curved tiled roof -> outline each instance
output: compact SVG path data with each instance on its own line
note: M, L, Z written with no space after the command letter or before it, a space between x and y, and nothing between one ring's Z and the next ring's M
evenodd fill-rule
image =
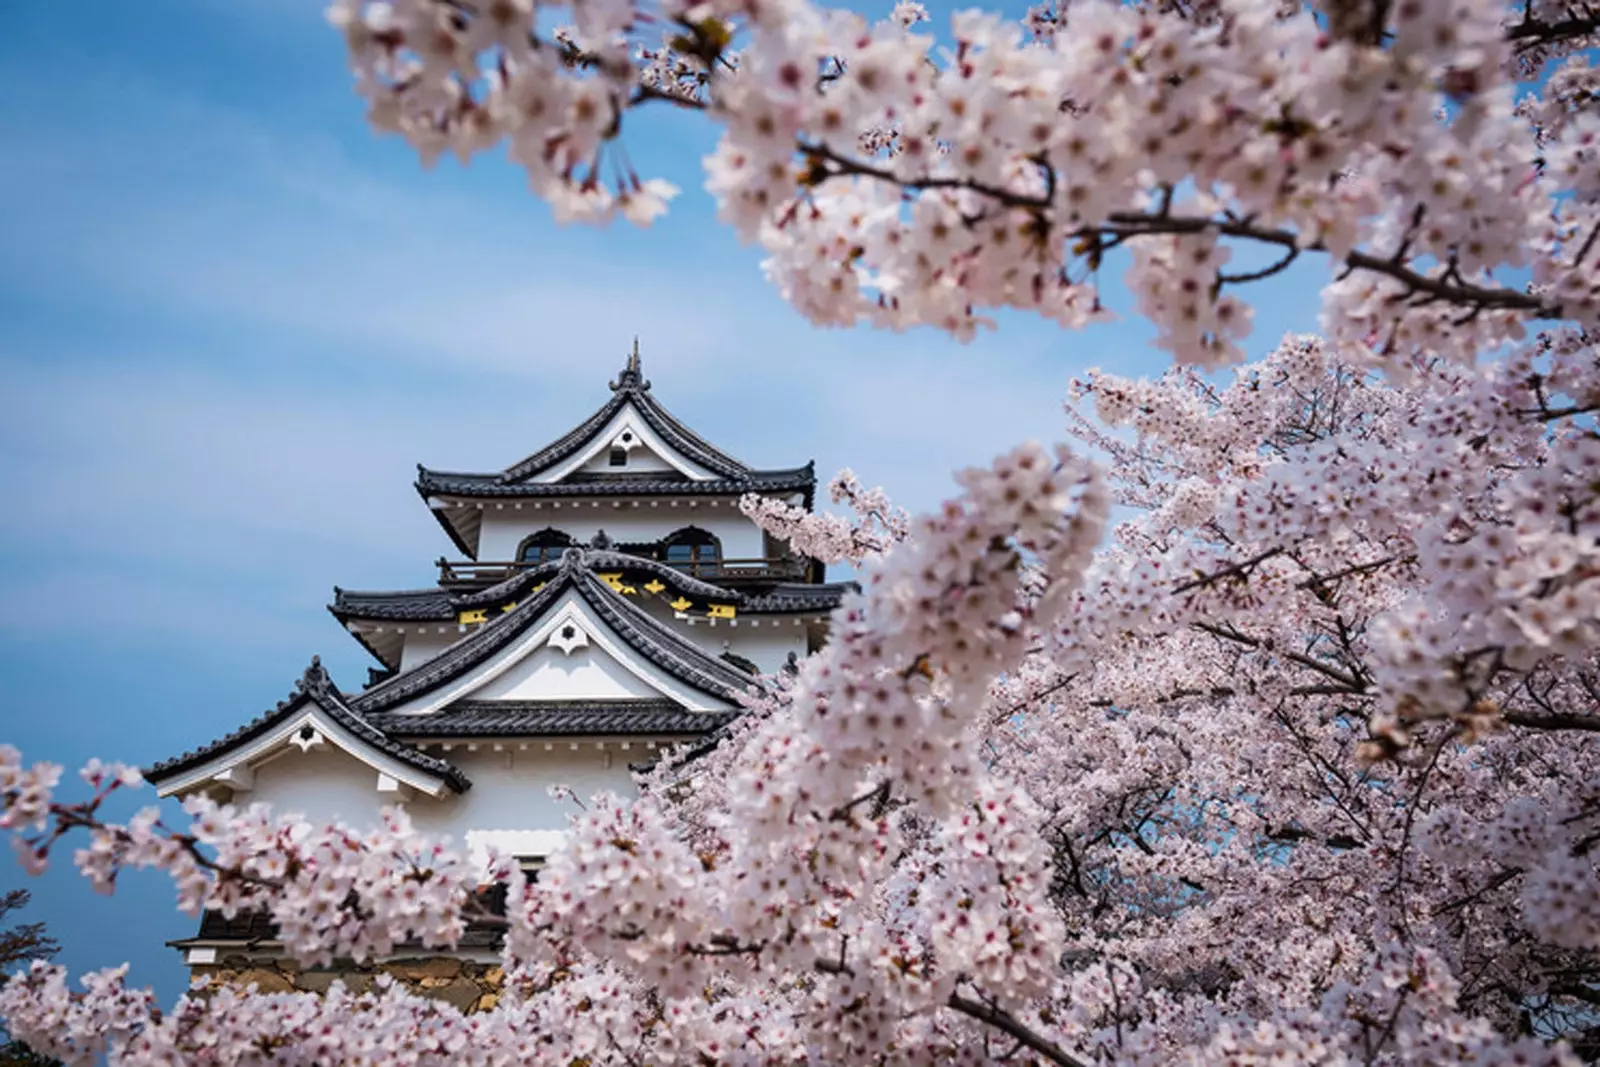
M760 593L754 593L746 597L741 610L754 614L830 610L837 607L847 593L860 591L859 583L852 581L813 584L793 583L779 583Z
M419 466L416 487L424 498L441 495L470 497L521 498L560 496L736 495L750 492L805 491L808 507L813 498L816 479L813 461L801 467L785 469L750 471L742 475L696 480L676 475L670 476L641 474L548 482L507 481L503 474L439 471Z
M650 427L672 447L701 466L726 477L739 478L752 473L745 464L706 441L669 413L651 394L649 381L643 378L638 351L636 346L623 370L610 385L613 394L606 404L567 434L506 469L498 477L505 482L520 481L548 469L587 447L621 409L631 403Z
M742 594L690 576L675 568L646 557L613 550L584 547L583 562L590 570L647 573L675 591L703 599L741 605L745 599ZM562 566L560 559L528 570L484 590L458 595L456 602L462 608L493 605L516 599L522 591L549 579Z
M349 707L338 692L318 657L314 657L289 697L279 702L276 707L222 738L173 758L159 762L144 770L145 778L157 784L200 765L232 749L252 741L293 717L309 704L314 704L342 727L370 746L418 770L443 780L458 793L470 788L470 781L449 762L424 754L413 747L386 735Z
M650 383L643 378L636 348L621 374L611 383L612 395L608 402L565 435L500 472L472 472L433 470L419 464L415 487L425 501L437 497L494 498L498 499L608 496L737 495L750 492L802 492L807 510L814 505L816 480L814 464L788 469L756 470L706 441L665 409L650 392ZM668 447L691 460L714 476L696 481L676 471L656 473L620 472L574 472L554 482L530 481L590 447L621 410L630 404ZM435 518L463 553L475 558L476 533L472 521L450 508L432 508Z
M379 715L372 720L395 734L408 737L494 736L507 737L602 735L699 735L721 727L737 717L737 713L693 712L667 700L621 701L466 701L457 702L427 716Z
M414 590L380 591L351 591L334 586L335 599L328 609L338 618L413 620L442 620L455 618L454 595L441 588Z
M726 701L747 687L749 680L730 665L719 661L627 601L591 572L588 549L570 549L558 564L543 567L511 581L529 581L544 575L545 585L510 611L496 618L426 662L382 682L352 699L351 706L362 713L376 712L439 688L483 663L539 621L550 604L565 591L575 588L591 608L630 646L677 679Z
M648 574L673 591L686 596L733 605L742 612L754 614L833 610L847 592L860 590L858 583L780 583L754 591L726 588L698 579L662 562L628 552L588 548L584 550L584 561L590 570ZM335 601L328 608L337 618L415 621L455 621L461 611L500 605L518 600L526 591L551 579L561 568L560 560L525 570L485 589L456 593L441 589L357 592L335 588Z

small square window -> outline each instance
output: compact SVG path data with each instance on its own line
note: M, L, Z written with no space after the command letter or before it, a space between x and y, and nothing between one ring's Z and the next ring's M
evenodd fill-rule
M610 449L609 458L609 465L613 467L622 467L627 465L627 453L625 449L619 447Z

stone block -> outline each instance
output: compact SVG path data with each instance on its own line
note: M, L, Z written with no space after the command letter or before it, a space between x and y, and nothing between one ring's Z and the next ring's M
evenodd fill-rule
M391 972L398 978L410 980L433 978L455 978L461 974L462 961L444 957L437 957L428 959L402 960L387 965L385 969Z
M425 991L427 996L445 1001L464 1013L471 1009L478 1002L483 992L475 981L465 978L456 978L445 985Z
M343 980L348 989L350 984L348 979L356 976L343 974L335 971L304 971L296 975L294 983L297 988L304 991L319 993L326 993L334 982Z
M242 987L256 986L258 992L265 994L290 992L294 988L288 978L274 969L254 968L241 973L236 980L236 984Z

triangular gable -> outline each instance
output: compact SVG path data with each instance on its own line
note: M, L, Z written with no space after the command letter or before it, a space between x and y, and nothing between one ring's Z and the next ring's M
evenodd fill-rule
M530 481L548 482L552 471L570 472L583 466L583 461L574 463L573 457L579 453L590 459L599 448L609 449L614 439L626 447L628 443L619 439L630 429L641 438L647 433L655 439L650 444L665 461L669 453L680 462L701 471L693 478L744 477L751 473L749 466L714 446L677 419L651 395L651 383L643 377L637 345L620 375L610 385L613 394L609 401L567 434L507 468L497 479L503 484ZM623 427L620 421L628 420L631 425Z
M670 444L651 425L638 405L630 401L621 406L611 418L567 458L531 476L528 480L544 484L557 483L579 473L645 472L675 474L698 481L721 477L720 473L709 469ZM620 450L626 458L626 464L620 468L611 465L609 459L613 450Z
M452 681L391 710L392 715L427 715L460 700L491 701L612 701L664 698L695 712L727 711L733 706L727 698L697 688L644 656L597 613L575 587L546 609L538 623L527 627L519 639Z
M573 675L564 691L569 699L633 699L657 696L697 712L732 709L750 679L654 619L590 571L589 553L582 549L568 550L555 572L515 606L432 659L376 685L351 700L352 707L361 714L427 714L493 684L488 693L519 700L534 689L534 666L543 664ZM539 658L521 668L517 667L537 652ZM578 648L591 649L574 660Z
M291 696L274 709L216 742L148 768L144 773L163 797L187 793L216 783L240 792L250 790L255 765L297 748L302 752L328 744L376 771L378 791L414 790L432 796L465 791L471 784L453 765L385 735L345 704L316 657Z

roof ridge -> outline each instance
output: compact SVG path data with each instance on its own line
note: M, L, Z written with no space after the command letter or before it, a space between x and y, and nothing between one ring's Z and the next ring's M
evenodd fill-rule
M335 585L333 589L336 597L394 597L409 596L447 592L436 585L432 586L406 589L372 589L356 590L348 589Z
M700 660L702 671L728 688L723 695L729 697L748 689L749 679L730 665L721 661L649 614L613 589L591 571L585 571L580 578L585 593L593 592L598 599L589 602L605 615L607 609L625 617L630 624L646 631L657 640L676 646L687 658ZM617 623L612 618L607 620L615 628Z

